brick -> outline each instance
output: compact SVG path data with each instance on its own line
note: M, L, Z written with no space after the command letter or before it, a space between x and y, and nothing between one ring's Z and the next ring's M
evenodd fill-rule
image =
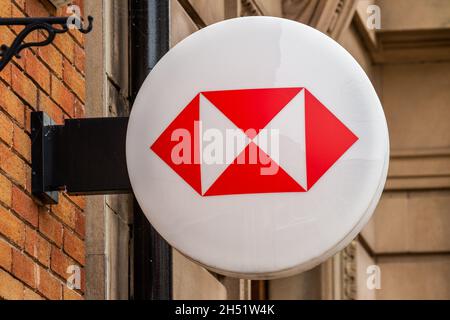
M50 73L46 66L33 54L31 50L27 50L24 54L25 62L25 71L45 92L50 93Z
M31 112L34 111L29 108L25 108L25 116L24 127L24 131L28 133L29 134L31 134Z
M20 9L15 5L13 5L12 8L12 12L11 16L14 17L25 17L25 14L22 12L23 8L22 10ZM11 26L11 28L14 32L15 34L19 34L23 28L23 26ZM35 36L36 32L32 32L27 39L27 41L36 41L36 40ZM20 61L22 62L24 60L19 59L16 61Z
M39 262L48 267L50 264L51 244L41 236L34 230L26 226L25 239L25 251L31 256L37 259Z
M11 117L17 121L19 125L24 126L24 108L22 103L18 97L12 92L11 88L7 87L0 80L0 105Z
M67 225L73 229L74 227L75 229L76 217L76 211L77 209L74 204L70 201L68 199L65 195L61 195L59 198L59 203L56 205L52 205L51 208L52 212L59 218Z
M55 46L51 45L47 45L49 46L39 47L38 50L38 56L43 60L45 64L49 66L52 71L60 78L62 78L63 62L63 55L57 50ZM43 35L39 35L40 40L44 40L44 36Z
M37 88L33 82L22 72L16 66L12 65L12 77L11 81L13 90L23 99L34 109L36 108L37 104Z
M0 174L0 201L4 203L5 205L10 206L11 206L12 194L12 183L2 174Z
M0 298L11 300L22 300L24 295L24 285L19 281L6 272L0 269Z
M70 276L71 274L67 272L69 267L73 265L79 266L77 263L65 254L58 248L54 246L53 245L51 252L51 270L52 270L62 278L67 280Z
M0 42L1 44L5 44L8 46L10 46L13 42L15 40L16 36L12 31L12 30L7 27L3 26L2 27L0 34ZM0 8L2 8L4 9L3 5L0 5ZM5 15L0 15L1 17L5 17ZM11 15L6 16L7 17Z
M0 38L1 44L6 44L7 46L11 46L16 37L17 32L15 31L24 28L22 27L16 26L12 26L8 27L2 26L0 34ZM16 57L13 57L12 61L16 62L17 64L22 65L23 65L23 61L22 61ZM14 11L14 7L12 7L13 9L9 11L13 14L11 16L11 13L7 16L6 17L12 16L22 16L23 15L14 15L15 9ZM10 75L11 71L11 68L6 72ZM10 62L7 66L11 67L11 66L12 62ZM9 75L8 83L10 83L11 79ZM5 17L5 16L4 15L0 15L1 17ZM5 70L4 69L1 73L5 72ZM2 8L5 5L1 5ZM5 79L6 81L6 76Z
M65 59L64 62L63 77L64 81L70 89L72 89L81 101L85 101L85 83L84 78L75 68L69 61Z
M60 124L60 125L64 123L64 114L61 108L55 103L47 96L44 93L40 92L39 95L39 110L45 112L48 116L54 120L56 124Z
M31 197L17 187L13 186L12 195L12 208L22 217L31 224L36 227L38 226L38 222L39 212L38 207Z
M32 185L31 187L32 179L32 171L30 166L26 166L25 168L26 174L26 179L25 190L29 192L30 194L32 191Z
M25 186L26 184L26 171L25 166L26 166L25 162L12 152L12 150L2 143L0 143L0 168L6 172L10 176L20 185Z
M17 250L13 250L12 257L12 274L18 278L31 287L34 288L36 287L36 283L38 270L38 266L33 261L33 260Z
M0 233L20 247L23 247L24 243L25 235L25 226L23 222L12 213L1 206L0 207Z
M11 16L11 1L9 0L0 0L0 17L7 17Z
M17 6L13 5L11 7L11 17L21 17L19 18L25 17L25 15ZM36 42L36 35L37 31L34 31L29 34L25 40L25 42ZM9 27L13 33L17 35L23 30L23 26L11 26ZM12 61L16 62L23 70L25 66L25 60L23 59L18 58L14 57ZM24 51L22 51L19 55L23 56Z
M23 299L26 300L43 300L43 297L37 293L30 289L26 287L25 287L24 291L24 295Z
M74 108L75 98L68 88L65 87L61 81L54 76L52 76L52 83L51 96L56 102L70 117L74 117Z
M25 10L25 0L14 0L16 5L22 10Z
M11 84L11 64L7 64L4 69L0 72L0 78L4 80L6 83Z
M63 300L84 300L82 296L77 292L74 290L70 289L66 286L64 286L63 293Z
M78 207L84 210L86 207L86 197L84 196L75 196L71 195L73 196L68 196L71 201L75 203Z
M12 121L2 112L0 112L0 137L4 142L10 146L12 145L13 131L13 126L14 128Z
M60 300L62 297L62 285L60 281L56 277L52 275L46 270L40 267L38 273L39 274L37 287L39 292L49 299L54 300Z
M66 33L67 34L60 34L55 37L54 43L55 45L71 63L72 62L74 61L74 42L70 35Z
M79 32L75 29L71 29L73 30L70 30L70 35L82 46L84 46L85 36L85 35ZM84 14L84 6L82 1L72 1L73 6L74 5L77 5L80 9L80 14L83 18ZM86 18L85 23L87 23L87 19Z
M78 118L83 118L85 115L85 107L81 101L79 99L75 98L75 117Z
M38 250L37 243L38 242L37 238L37 234L36 230L33 229L27 226L26 225L25 232L25 241L24 248L27 253L32 256L36 258L38 254Z
M14 125L13 138L13 146L16 151L29 163L31 164L31 138L29 134L23 129L19 127L16 125L15 127Z
M72 38L74 42L74 50L77 47L84 47L85 43L85 35L79 32L75 29L71 29L69 32L69 33ZM87 20L85 20L86 22L84 23L87 23ZM75 60L75 57L74 58Z
M45 236L52 241L61 248L63 239L63 229L62 224L55 219L46 208L41 208L39 211L39 231Z
M17 126L14 127L13 136L13 146L16 151L27 160L27 162L31 164L31 139L30 137L24 130Z
M85 247L84 242L73 233L65 229L64 234L64 252L81 264L83 267L85 264Z
M0 201L2 202L9 207L10 205L11 207L12 193L12 184L4 175L0 173Z
M45 7L40 1L32 0L26 0L25 7L25 11L28 16L35 17L44 16L48 16L49 14L48 10Z
M75 227L74 229L77 234L83 239L85 238L86 228L86 219L85 215L82 211L78 210L76 212L76 216Z
M12 261L12 248L8 243L1 239L0 240L0 267L8 271L11 271Z
M83 75L85 72L85 61L86 61L85 57L85 53L84 49L79 46L75 46L75 53L74 60L75 66Z

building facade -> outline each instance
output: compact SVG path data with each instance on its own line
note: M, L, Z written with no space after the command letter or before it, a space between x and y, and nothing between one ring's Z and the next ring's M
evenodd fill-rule
M308 24L333 38L352 54L369 76L382 102L390 133L391 157L387 183L379 205L371 221L349 246L330 260L308 272L289 278L267 281L253 281L225 277L208 271L171 249L153 257L164 260L161 264L146 255L147 244L160 241L154 237L138 242L139 230L149 230L139 218L132 195L118 195L75 197L62 194L58 205L42 206L30 193L31 170L29 113L34 110L44 111L59 124L64 118L128 116L136 89L131 46L135 46L134 19L139 18L136 8L146 1L102 0L96 1L82 0L72 2L80 7L83 16L93 15L95 30L84 36L74 31L57 37L50 46L23 51L21 59L15 58L0 75L0 299L134 299L160 297L186 299L450 299L450 1L441 0L168 0L168 45L173 46L192 33L215 22L240 16L261 15L282 17ZM67 15L66 1L34 0L0 0L0 17ZM1 27L0 44L11 44L18 32L17 27ZM154 295L163 286L170 286L162 296ZM66 286L77 279L79 270L80 286ZM155 281L155 274L161 276L162 282Z
M0 297L4 299L81 299L85 292L85 198L61 194L59 204L50 206L43 206L31 196L31 162L30 113L37 110L44 111L58 124L62 124L65 118L83 117L85 113L85 71L84 39L79 33L71 32L60 36L49 46L24 50L21 59L15 58L0 74L0 151ZM56 8L50 2L1 0L0 5L0 17L11 17L66 15L66 8ZM0 42L9 46L23 27L5 27L0 30ZM72 290L66 285L67 279L77 273L77 287ZM28 41L43 41L45 34L36 32L29 35ZM74 1L81 6L82 2Z

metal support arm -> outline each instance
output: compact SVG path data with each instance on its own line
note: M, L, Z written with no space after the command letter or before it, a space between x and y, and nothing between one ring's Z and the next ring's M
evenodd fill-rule
M93 17L88 16L88 26L84 29L81 18L65 17L28 17L6 18L0 18L0 26L24 26L11 45L4 44L0 44L0 73L4 68L14 57L20 58L20 52L25 48L45 46L52 42L57 34L66 33L69 29L68 24L76 26L81 33L89 33L92 29ZM45 39L41 41L33 42L27 42L25 41L29 34L37 30L44 31Z
M32 144L32 194L46 204L53 204L58 202L58 191L66 190L69 194L81 195L124 193L132 192L126 165L125 148L126 133L128 121L128 117L106 118L66 119L64 125L56 125L44 112L33 112L31 116Z

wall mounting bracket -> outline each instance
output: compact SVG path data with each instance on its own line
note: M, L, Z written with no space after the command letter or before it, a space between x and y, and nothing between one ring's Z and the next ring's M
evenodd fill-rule
M45 46L49 44L53 41L57 34L61 34L69 31L70 27L76 28L82 33L89 33L92 29L93 17L88 15L88 25L85 29L82 22L82 18L71 16L69 17L28 17L6 18L0 18L0 26L24 26L11 45L3 44L0 45L0 72L4 69L9 62L15 57L20 58L20 52L24 49L32 47L36 47ZM45 31L46 38L42 41L30 42L24 42L30 33L38 30Z
M132 192L126 165L125 149L126 133L128 121L128 117L71 119L66 119L63 125L57 125L43 112L31 112L32 161L32 194L44 204L56 204L58 200L58 191L65 191L69 194L80 195L125 193Z

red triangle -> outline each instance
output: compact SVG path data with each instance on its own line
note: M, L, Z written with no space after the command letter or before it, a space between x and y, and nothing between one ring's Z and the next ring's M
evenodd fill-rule
M359 139L343 123L307 90L305 90L305 119L307 180L308 189L310 189L325 172L354 144Z
M204 196L236 194L265 193L290 192L304 192L305 190L280 167L274 161L270 159L270 164L262 164L259 156L255 164L249 163L250 156L250 152L261 152L262 157L270 157L252 142L251 142L235 160L232 164L228 166L225 170L207 191ZM274 174L270 175L265 175L261 174L261 169L270 167L275 166ZM243 162L239 163L239 159L247 159Z
M195 190L201 195L201 177L200 162L198 161L200 153L198 140L199 138L197 133L196 135L195 125L198 124L199 118L199 95L197 95L185 108L177 117L166 129L152 145L151 149ZM173 160L172 152L175 146L179 144L184 139L180 138L172 142L172 133L178 129L186 129L190 136L190 142L186 140L186 146L189 142L191 151L192 150L190 157L186 155L187 159L190 158L190 161L185 161L182 163L177 164L174 160L181 162L180 158L174 157Z
M273 89L249 89L237 90L217 91L203 92L202 94L226 116L239 128L245 132L249 129L252 129L247 134L252 140L260 130L266 127L269 122L285 107L287 103L291 100L299 93L302 88L275 88Z

